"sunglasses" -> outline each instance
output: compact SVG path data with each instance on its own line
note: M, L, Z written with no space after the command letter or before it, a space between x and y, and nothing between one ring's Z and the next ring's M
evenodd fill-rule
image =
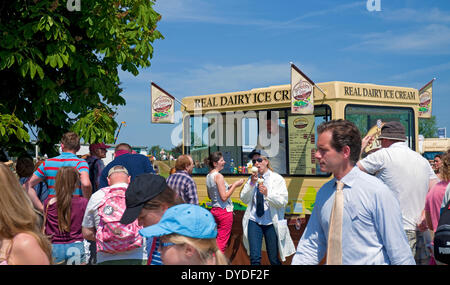
M253 159L252 162L254 164L257 162L261 163L263 160L262 158L256 158L258 159Z
M161 250L162 248L176 245L175 243L169 242L161 242L160 245Z

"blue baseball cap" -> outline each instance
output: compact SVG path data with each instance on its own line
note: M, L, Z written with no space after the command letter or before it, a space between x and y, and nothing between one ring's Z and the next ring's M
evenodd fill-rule
M189 204L181 204L169 208L163 215L159 223L145 228L139 231L140 235L147 237L157 237L172 234L178 234L187 237L205 239L216 238L217 234L217 226L211 213L207 210L197 205Z

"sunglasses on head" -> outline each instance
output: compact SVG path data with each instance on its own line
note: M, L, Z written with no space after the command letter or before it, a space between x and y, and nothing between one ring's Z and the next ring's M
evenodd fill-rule
M256 158L258 159L253 159L252 162L254 164L257 162L261 163L263 160L262 158Z

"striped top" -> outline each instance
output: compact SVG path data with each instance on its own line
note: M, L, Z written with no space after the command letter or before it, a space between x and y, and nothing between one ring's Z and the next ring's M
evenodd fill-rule
M73 167L77 169L79 173L86 171L87 172L89 171L89 167L86 161L83 159L78 158L75 154L66 152L62 152L59 156L45 160L34 173L38 177L46 181L48 186L49 196L47 197L53 197L56 195L54 187L56 175L60 167L66 166ZM73 193L74 196L82 196L81 184Z

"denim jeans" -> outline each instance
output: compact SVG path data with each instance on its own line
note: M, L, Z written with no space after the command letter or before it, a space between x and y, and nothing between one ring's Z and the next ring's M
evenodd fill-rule
M273 225L260 225L249 219L248 230L248 237L250 252L250 259L251 265L260 265L261 261L262 240L264 235L266 244L266 248L269 260L271 265L282 265L278 257L278 238L275 229Z
M52 243L52 254L55 264L78 265L86 263L86 257L85 250L83 242L73 242L75 243L62 244L58 244Z

